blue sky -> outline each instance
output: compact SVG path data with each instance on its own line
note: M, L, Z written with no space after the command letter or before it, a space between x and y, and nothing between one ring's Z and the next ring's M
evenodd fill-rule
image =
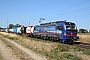
M0 0L0 27L7 27L7 21L8 19L8 24L16 24L16 23L27 26L29 25L29 21L30 23L30 25L38 25L39 23L40 18L45 18L44 22L43 20L42 23L47 22L52 22L61 20L65 20L73 22L75 22L79 30L79 28L84 28L90 30L90 0Z

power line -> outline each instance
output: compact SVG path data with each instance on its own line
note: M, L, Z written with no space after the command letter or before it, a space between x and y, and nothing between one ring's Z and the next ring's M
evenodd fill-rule
M49 16L52 17L58 16L62 15L69 14L82 11L90 9L90 7L86 8L85 8L73 11L65 13L59 14L60 15ZM49 18L48 16L47 18Z
M75 6L77 6L86 2L90 1L90 0L86 0L86 1L81 2L77 4L71 6L58 11L48 14L45 16L58 12L71 8Z
M90 15L90 14L87 14L83 15L71 17L66 18L68 19L71 18L74 18L86 16Z
M75 12L79 12L79 10L74 11L61 14L57 15L51 16L50 17L47 15L50 15L54 13L59 12L64 10L69 9L76 6L80 5L89 1L90 1L90 0L86 0L84 1L79 3L71 6L58 11L51 13L45 15L48 16L48 17L45 18L48 18L58 16L66 14L69 14ZM90 7L88 8L84 8L84 10L90 9ZM83 9L80 9L80 11L83 11ZM45 16L44 14L43 16Z

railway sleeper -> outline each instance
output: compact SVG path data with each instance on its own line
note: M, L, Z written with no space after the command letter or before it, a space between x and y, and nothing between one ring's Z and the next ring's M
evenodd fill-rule
M69 39L63 43L70 44L72 45L74 41L72 39Z

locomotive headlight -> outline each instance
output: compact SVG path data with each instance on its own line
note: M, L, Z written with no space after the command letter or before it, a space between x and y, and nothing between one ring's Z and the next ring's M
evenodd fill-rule
M66 32L64 32L65 37L66 36Z
M75 28L76 29L77 29L76 25Z

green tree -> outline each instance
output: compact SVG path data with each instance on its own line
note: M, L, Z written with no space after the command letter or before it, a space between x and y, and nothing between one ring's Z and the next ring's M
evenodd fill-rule
M21 25L20 24L16 24L15 27L21 27Z
M79 32L82 33L88 33L87 29L81 29L83 28L79 29Z
M15 27L14 26L13 24L9 24L9 27L10 29Z

